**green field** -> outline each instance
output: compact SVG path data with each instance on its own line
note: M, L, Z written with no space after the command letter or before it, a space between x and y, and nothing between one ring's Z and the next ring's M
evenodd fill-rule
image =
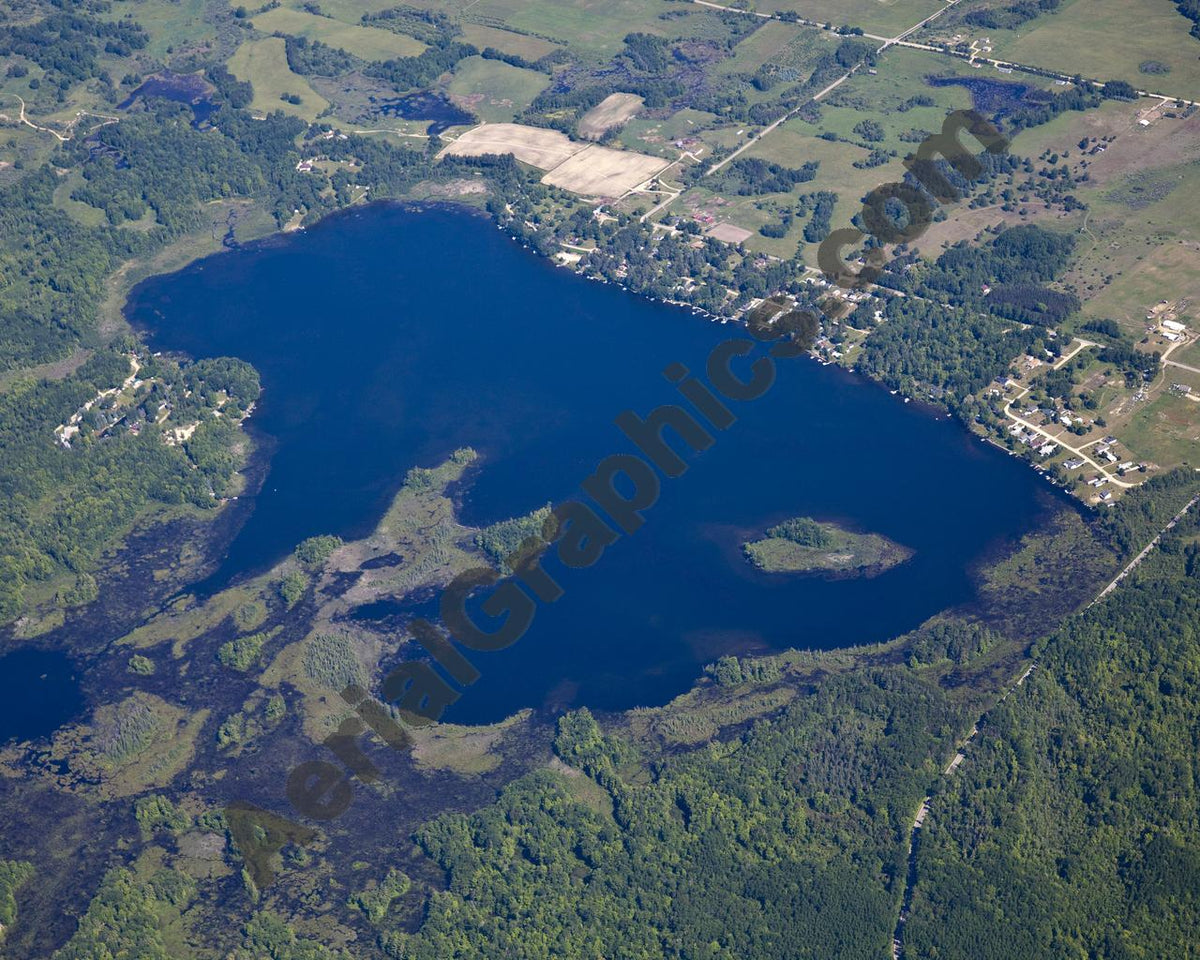
M560 48L560 45L540 38L478 23L470 22L461 24L465 40L481 50L492 47L506 54L518 56L532 62Z
M108 15L113 20L130 15L150 33L151 41L144 52L155 59L165 60L174 54L181 54L192 48L210 47L217 34L208 12L212 4L207 0L178 0L166 4L158 0L128 0L122 3L114 5Z
M287 62L284 40L279 37L245 42L229 61L229 68L235 76L252 84L255 93L250 109L264 114L281 109L285 112L312 121L328 106L328 102L311 88L305 79L292 72ZM302 102L298 106L280 100L284 93L300 95Z
M75 220L85 226L96 227L106 223L107 219L104 211L83 202L72 199L70 195L72 191L76 189L84 183L82 175L76 171L72 171L54 191L53 200L55 206L65 212Z
M735 46L732 57L720 63L716 70L721 73L740 72L752 73L765 64L769 63L779 67L801 70L821 54L833 50L838 39L827 33L812 28L772 21L765 23L749 36L742 40Z
M904 155L915 150L918 144L901 140L899 135L915 129L930 133L939 131L948 115L954 111L971 107L971 95L965 87L957 86L934 87L925 81L928 76L964 75L975 72L960 61L912 49L892 48L881 58L876 75L860 72L832 93L821 105L822 121L813 126L815 134L831 132L857 142L865 142L853 128L866 118L875 121L885 130L885 140L871 145ZM933 101L930 106L911 106L908 101L917 96Z
M331 18L284 7L279 7L253 17L253 23L256 29L269 34L277 32L321 42L333 47L342 49L365 60L383 60L416 56L425 49L425 44L409 36L383 29L352 25Z
M550 78L545 74L513 66L498 60L486 60L481 57L469 57L459 62L446 90L465 107L487 122L510 122L520 112L529 106L532 101L550 82Z
M509 27L516 31L568 46L575 51L609 58L622 49L624 36L639 31L661 35L678 35L669 28L682 21L663 21L658 18L661 13L681 10L684 5L663 0L477 0L414 0L409 6L437 11L494 27Z
M1176 184L1164 198L1141 209L1130 209L1126 204L1113 201L1111 191L1103 191L1098 198L1083 192L1082 197L1092 206L1089 230L1097 239L1096 247L1083 246L1081 260L1076 272L1077 283L1090 282L1098 288L1085 302L1083 311L1087 316L1112 318L1124 324L1131 333L1140 332L1147 309L1162 299L1186 299L1194 303L1200 299L1200 280L1196 274L1197 251L1200 247L1200 168L1195 163L1155 171L1165 184ZM1111 283L1102 284L1105 277L1112 277Z
M990 31L996 57L1096 79L1123 79L1142 89L1190 99L1200 99L1200 43L1189 35L1191 24L1167 0L1068 0L1059 12L1043 16L1015 31ZM1171 67L1168 75L1145 75L1138 70L1140 64L1153 59Z
M894 36L912 27L937 11L944 5L937 0L755 0L754 8L762 12L794 11L804 18L824 23L832 23L835 28L842 25L858 26L869 32L887 36Z
M1200 437L1200 404L1181 396L1164 391L1159 397L1145 405L1132 420L1128 432L1130 448L1140 457L1163 465L1192 464L1200 460L1197 454ZM1176 370L1169 375L1171 381L1185 381L1185 372Z

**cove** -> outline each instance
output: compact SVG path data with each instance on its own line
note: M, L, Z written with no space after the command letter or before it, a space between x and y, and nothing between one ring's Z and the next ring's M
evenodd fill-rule
M48 736L82 711L83 699L72 662L63 651L23 648L0 656L0 743L16 740L33 740Z
M514 244L481 216L446 207L415 209L379 204L331 217L316 227L199 261L177 274L151 279L133 291L126 313L158 349L243 357L261 372L265 392L250 424L272 450L269 471L248 518L210 584L218 586L268 567L310 534L335 533L349 539L369 533L412 465L432 466L463 445L479 450L482 463L458 493L465 522L485 524L579 495L579 483L609 454L634 450L612 420L625 409L643 416L660 404L681 401L661 371L677 361L702 374L712 346L740 331L574 276ZM526 706L555 709L576 703L607 710L662 703L689 687L705 664L726 653L833 647L884 640L914 627L937 611L974 600L971 568L997 547L1027 532L1066 501L1028 468L961 429L846 371L800 358L779 362L776 385L760 400L733 406L739 420L663 488L642 529L616 543L591 569L563 572L563 599L540 607L530 632L506 651L470 654L482 676L445 715L456 722L489 722ZM792 516L809 516L884 535L915 550L913 559L874 579L826 580L757 572L741 558L740 543ZM430 606L427 597L362 612L400 632L408 612Z

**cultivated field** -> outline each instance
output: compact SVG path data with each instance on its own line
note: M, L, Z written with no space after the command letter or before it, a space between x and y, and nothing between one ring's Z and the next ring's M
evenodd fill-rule
M321 42L333 47L342 49L365 60L381 60L417 56L425 49L425 44L411 37L383 29L353 25L330 18L284 7L278 7L253 17L254 28L267 33L278 32Z
M548 172L542 182L587 196L612 197L619 196L651 177L669 164L662 158L573 141L559 131L508 123L482 124L466 132L443 150L441 155L474 156L511 153L519 160Z
M287 62L284 39L274 38L243 42L229 62L229 69L237 78L251 83L254 93L251 109L264 115L278 109L311 121L328 106L328 101L315 92L304 78L292 72ZM295 105L281 100L282 94L295 94L301 98L301 104Z
M519 160L544 170L553 169L587 145L575 142L559 131L509 123L481 124L465 132L443 150L441 155L475 156L510 153Z
M629 151L617 150L597 145L591 145L573 155L548 173L543 179L545 183L587 196L604 197L618 197L661 171L669 162L663 159Z
M645 101L641 96L628 93L613 93L587 112L579 121L578 130L580 136L587 139L598 139L610 128L622 126L640 111Z

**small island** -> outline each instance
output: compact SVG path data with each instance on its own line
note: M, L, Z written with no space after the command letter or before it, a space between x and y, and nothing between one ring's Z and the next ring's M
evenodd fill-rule
M873 577L912 558L914 551L877 534L851 532L831 523L800 517L787 520L768 529L764 538L743 544L743 552L749 562L763 571L773 573L816 573L830 578Z

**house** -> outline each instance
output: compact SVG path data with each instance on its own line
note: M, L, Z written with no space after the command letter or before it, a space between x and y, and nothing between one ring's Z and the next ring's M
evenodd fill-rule
M1084 460L1077 458L1071 458L1064 462L1063 467L1067 470L1075 470L1082 466L1085 462Z
M1057 449L1057 445L1051 441L1047 441L1038 448L1038 453L1044 456L1051 454Z
M1113 494L1109 491L1105 491L1099 495L1099 500L1106 503L1111 502L1113 498Z

